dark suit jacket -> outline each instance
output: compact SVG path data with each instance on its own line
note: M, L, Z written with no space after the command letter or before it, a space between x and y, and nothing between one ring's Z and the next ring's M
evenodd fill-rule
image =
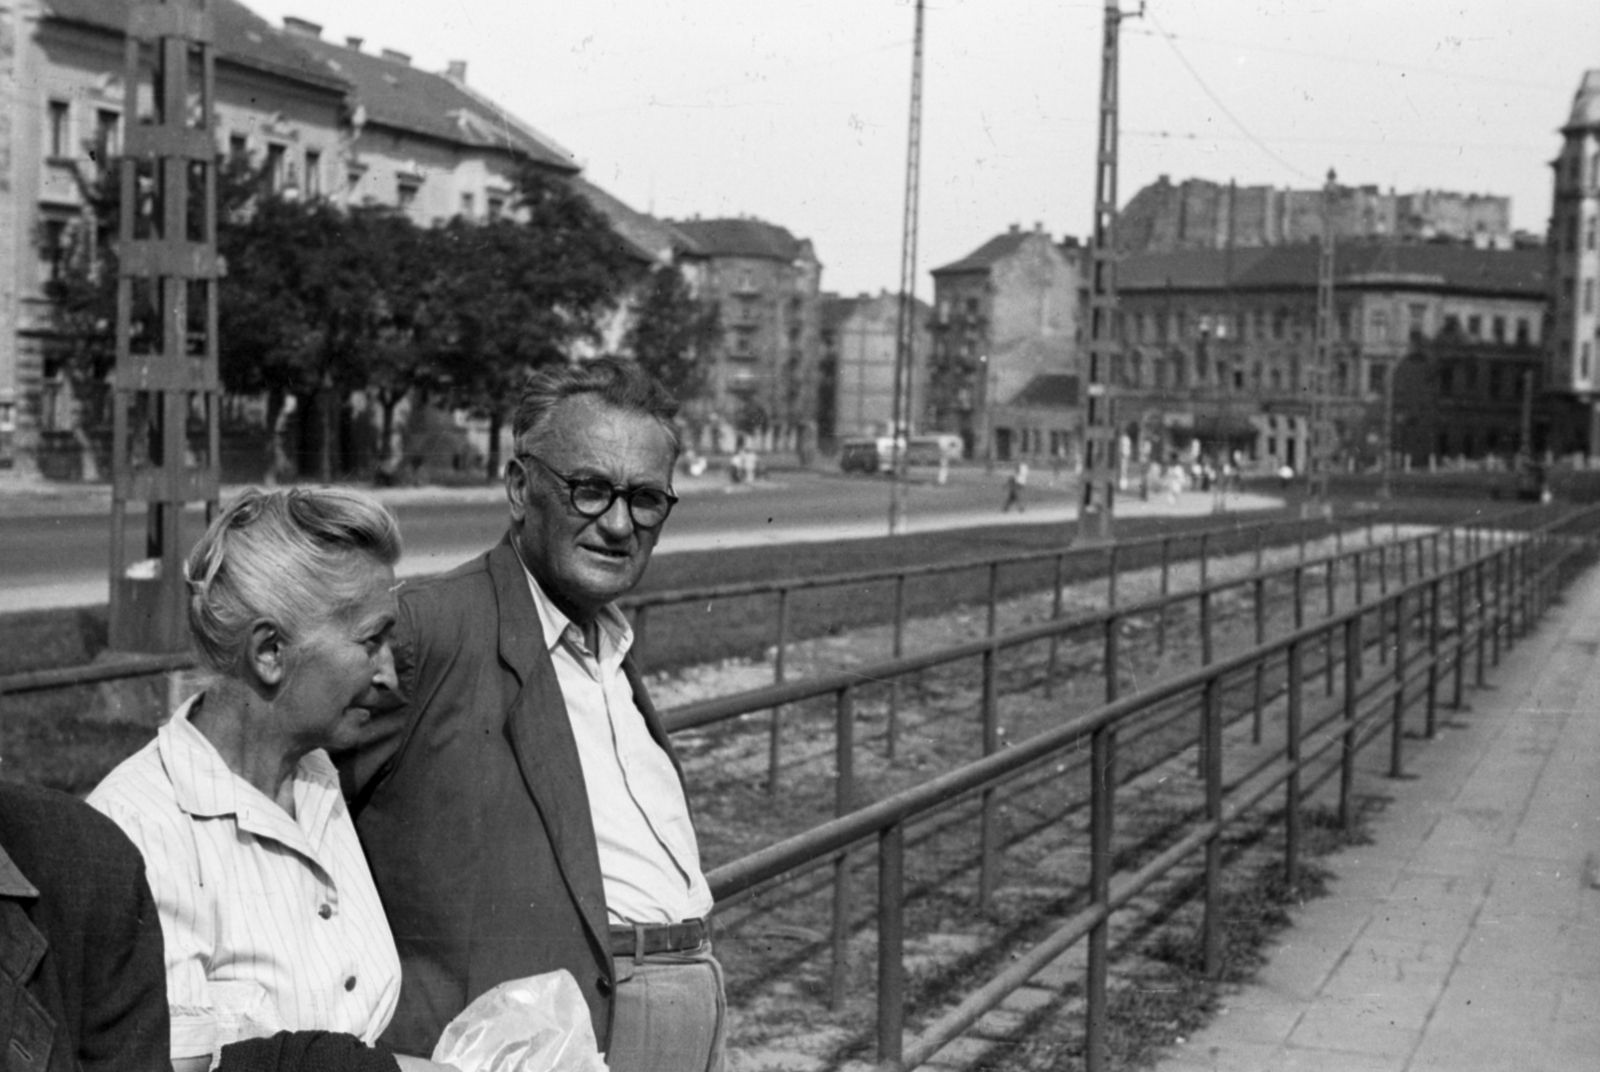
M140 854L115 823L78 800L52 791L0 782L0 1043L7 1072L86 1070L170 1070L170 1039L162 935Z
M339 758L357 826L401 956L404 977L398 1009L383 1041L401 1053L428 1054L445 1026L471 1001L500 982L559 968L570 970L588 1001L598 1042L607 1048L613 990L613 968L607 944L608 922L593 826L576 745L524 569L507 539L489 552L444 576L403 588L394 644L401 707L373 716L356 751ZM624 664L650 733L679 765L631 662Z

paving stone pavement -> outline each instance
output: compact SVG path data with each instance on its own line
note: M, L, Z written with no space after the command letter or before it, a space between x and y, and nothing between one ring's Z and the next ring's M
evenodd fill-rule
M1155 1067L1163 1072L1588 1072L1600 1069L1600 567L1581 576L1529 637L1521 638L1488 677L1491 687L1467 692L1468 710L1449 714L1434 742L1407 742L1408 778L1396 782L1373 770L1363 773L1361 787L1390 799L1371 824L1375 842L1321 861L1337 874L1328 897L1306 904L1277 942L1258 981L1231 994L1210 1026L1173 1047Z

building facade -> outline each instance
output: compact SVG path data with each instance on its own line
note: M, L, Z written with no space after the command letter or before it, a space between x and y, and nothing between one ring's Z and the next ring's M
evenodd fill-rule
M1070 238L1058 245L1038 224L1032 232L1015 225L962 258L932 271L935 294L924 427L961 435L967 457L1003 461L1018 457L1076 459L1083 421L1076 401L1085 301L1082 249Z
M582 179L573 154L471 89L463 61L437 73L414 68L405 53L367 50L362 40L324 41L318 24L292 16L275 28L236 0L209 0L215 61L215 129L218 153L248 160L263 170L263 183L279 195L326 199L342 206L377 204L400 207L422 227L459 216L485 221L515 211L515 183L522 169L531 166L568 182L607 218L628 249L644 264L670 262L683 237ZM23 473L94 473L75 398L57 367L59 347L45 290L72 229L87 222L85 190L119 149L124 117L124 41L132 0L0 0L0 472ZM613 344L625 333L625 310L607 330Z
M709 371L711 418L703 433L703 450L732 450L742 439L762 450L793 450L807 458L817 445L822 321L821 266L809 240L797 238L783 227L752 218L672 220L672 226L689 240L679 257L697 298L718 306L724 335Z
M894 427L894 393L897 338L900 321L900 296L882 291L876 295L862 294L852 298L826 293L822 299L819 446L829 453L840 438L890 435ZM929 307L914 298L910 306L913 342L906 372L909 382L907 411L901 414L902 427L912 434L924 430L915 424L926 410Z
M1432 244L1348 243L1336 247L1333 334L1323 396L1333 423L1335 465L1354 467L1376 464L1388 444L1420 465L1438 458L1507 455L1520 449L1525 386L1531 382L1535 400L1541 394L1546 261L1542 249L1494 250ZM1313 244L1251 249L1182 251L1131 256L1122 263L1119 279L1124 346L1119 414L1134 459L1161 459L1188 448L1221 460L1233 455L1263 468L1306 468L1310 421L1318 389L1316 321L1319 248ZM1552 446L1548 406L1534 407L1535 450Z
M1319 239L1323 226L1323 191L1223 184L1192 178L1175 185L1163 176L1136 193L1118 214L1117 243L1123 252L1140 253L1296 244ZM1338 187L1333 212L1333 227L1337 241L1394 238L1408 242L1439 240L1498 248L1512 246L1509 197L1437 191L1396 194L1370 186Z
M1600 74L1600 68L1585 72L1566 123L1561 129L1564 144L1552 164L1553 200L1548 239L1551 329L1549 388L1560 399L1558 422L1563 447L1593 455L1600 452L1600 375L1595 366L1600 357L1600 235Z

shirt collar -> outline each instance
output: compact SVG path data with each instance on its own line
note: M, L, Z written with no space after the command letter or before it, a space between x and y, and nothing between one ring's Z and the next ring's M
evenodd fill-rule
M307 843L316 844L339 796L339 782L336 769L327 754L319 749L302 756L295 773L295 781L311 783L323 792L311 794L311 799L297 788L296 807L310 806L310 812L302 816L304 830L280 807L230 769L214 746L190 721L189 716L203 694L197 694L183 703L157 734L160 756L173 787L175 802L186 813L197 818L235 817L242 829L271 837L315 857Z
M554 651L569 629L577 631L577 626L553 603L526 565L522 563L524 572L536 607L547 651ZM602 648L612 648L625 655L631 648L633 633L626 616L613 604L607 604L597 614L597 623L600 629ZM521 562L520 549L517 556Z
M0 847L0 896L26 898L34 898L39 896L39 891L25 876L5 851L3 847Z

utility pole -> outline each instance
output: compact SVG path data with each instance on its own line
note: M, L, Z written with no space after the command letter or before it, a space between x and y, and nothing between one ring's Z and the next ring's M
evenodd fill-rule
M1104 14L1093 233L1091 237L1089 303L1090 331L1087 373L1085 379L1084 471L1078 501L1078 542L1106 542L1114 539L1114 503L1118 473L1115 383L1121 348L1117 306L1115 231L1117 204L1118 130L1118 44L1121 20L1142 15L1143 5L1131 16L1120 9L1120 0L1106 0Z
M1314 359L1311 377L1308 462L1310 470L1311 511L1321 515L1328 511L1328 471L1332 461L1332 434L1327 393L1333 348L1335 247L1333 204L1336 187L1336 173L1330 168L1324 189L1321 208L1322 226L1318 277Z
M164 652L180 650L187 642L181 520L187 502L205 501L208 518L216 512L220 479L219 385L217 323L216 184L214 112L213 4L208 0L139 0L131 6L125 52L124 154L120 163L120 225L113 407L110 644L114 650ZM145 557L128 563L123 542L132 505L145 505Z
M888 530L891 536L905 532L907 458L909 439L911 384L914 368L916 325L914 290L916 275L924 24L924 0L917 0L916 6L902 237L902 252L895 352L891 439L893 445Z
M28 464L17 445L21 406L19 329L20 325L19 267L31 262L28 236L19 224L22 218L17 171L20 164L16 148L20 144L25 100L31 96L21 91L28 74L23 69L32 22L37 15L30 0L0 0L0 267L0 394L0 472Z

